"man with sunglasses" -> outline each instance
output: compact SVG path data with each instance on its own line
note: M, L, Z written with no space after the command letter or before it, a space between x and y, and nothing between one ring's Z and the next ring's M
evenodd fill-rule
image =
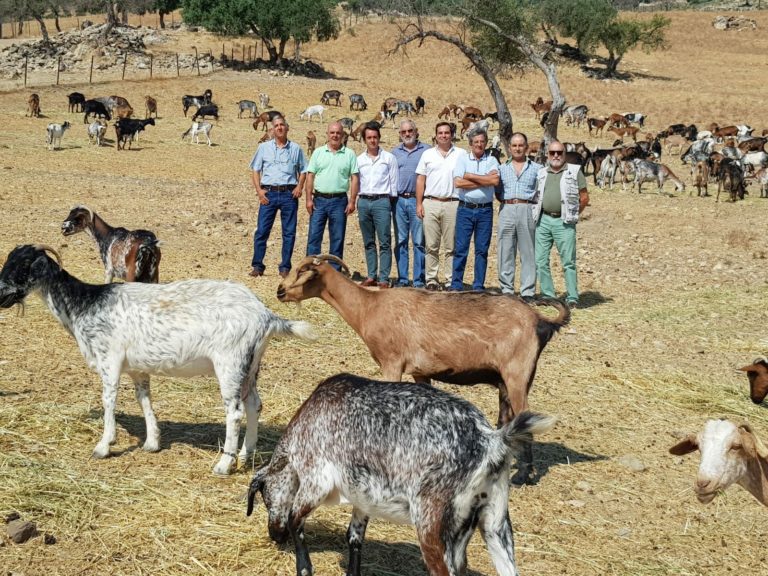
M298 200L301 196L306 174L306 162L304 153L301 147L288 139L289 126L283 117L277 115L272 121L273 138L260 145L250 165L253 183L259 198L259 208L257 226L253 239L254 251L250 276L255 277L262 276L266 268L263 261L266 253L267 244L277 213L280 212L282 231L282 246L281 261L278 269L281 277L286 277L291 269L291 260L295 244L298 208Z
M413 287L425 288L425 256L424 235L422 221L416 214L416 170L422 155L429 147L420 141L417 127L411 119L401 120L399 132L401 143L392 150L398 164L398 175L397 198L394 209L395 229L395 256L398 274L397 287L409 286L409 234L413 245Z
M557 249L564 272L567 304L574 308L579 306L579 297L576 262L576 224L581 213L589 201L586 180L579 165L566 163L564 144L553 139L548 146L548 165L539 171L537 182L538 200L533 212L536 223L535 244L536 263L541 295L547 298L556 298L550 267L550 254L553 244Z

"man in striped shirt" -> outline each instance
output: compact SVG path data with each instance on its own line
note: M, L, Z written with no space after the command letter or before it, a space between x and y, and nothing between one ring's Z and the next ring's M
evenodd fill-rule
M537 196L536 188L538 171L543 167L527 158L528 142L525 134L518 132L512 135L509 150L509 160L499 168L500 184L497 190L497 197L501 203L497 231L498 270L500 286L504 294L515 294L514 286L516 266L516 252L520 252L520 296L527 301L534 299L536 280L535 239L536 224L533 218L533 212Z

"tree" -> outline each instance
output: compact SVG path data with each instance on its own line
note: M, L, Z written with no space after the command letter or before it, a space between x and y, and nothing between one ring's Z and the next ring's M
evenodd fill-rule
M165 28L164 16L178 9L180 5L180 0L155 0L153 5L159 16L159 21L161 29Z
M609 55L606 67L605 77L611 77L615 75L618 66L625 54L634 48L639 47L647 52L660 49L666 49L668 45L666 40L665 33L671 23L669 19L661 15L655 15L650 21L617 19L607 24L601 33L600 40L608 51Z
M337 37L340 27L333 11L335 4L335 0L264 0L257 3L253 0L182 0L183 18L188 24L204 26L213 32L226 35L243 35L251 32L261 39L269 54L270 62L275 63L283 59L287 42L292 38L300 45L313 37L323 41Z
M576 40L577 48L584 53L592 51L600 42L600 36L606 23L615 20L618 13L611 0L542 0L539 5L539 9L542 21L542 27L549 38L556 41L554 32Z

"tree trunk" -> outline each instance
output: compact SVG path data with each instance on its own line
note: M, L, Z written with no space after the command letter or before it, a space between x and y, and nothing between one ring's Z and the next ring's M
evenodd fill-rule
M123 6L120 11L121 17L121 23L125 25L129 24L128 23L128 16L129 16L127 8Z
M605 77L610 78L615 76L617 68L622 58L621 55L617 57L615 55L612 51L609 51L609 56L608 61L606 65Z
M18 22L18 35L20 36L23 34L24 20L20 19Z
M301 56L301 42L297 40L294 40L294 61L299 62L300 62Z
M158 12L159 16L159 24L161 29L165 29L165 25L164 18L165 13L162 11L160 11Z
M277 62L279 63L284 59L285 49L286 46L289 39L290 38L281 38L279 42Z
M118 23L117 16L117 12L118 6L109 2L107 5L106 15L107 25L104 29L102 33L102 38L105 39L108 37L112 30Z
M39 24L43 40L46 44L50 44L50 38L43 17L35 14L34 18Z
M59 14L55 12L54 17L54 21L55 27L58 33L62 32L60 24Z

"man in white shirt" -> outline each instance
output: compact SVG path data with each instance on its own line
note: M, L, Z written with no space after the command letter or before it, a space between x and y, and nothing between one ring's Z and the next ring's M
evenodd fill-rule
M362 135L366 145L366 151L357 157L360 185L357 201L357 210L365 252L367 271L367 278L362 282L362 286L377 286L381 289L389 288L389 280L392 263L391 228L392 213L391 208L393 200L397 198L398 174L397 161L393 155L380 147L380 130L377 125L369 124L364 127Z
M446 122L441 122L436 125L435 147L425 151L416 170L417 176L416 190L417 204L417 216L423 219L426 257L426 289L431 290L438 290L442 285L450 287L452 273L458 196L454 187L454 169L460 157L466 156L466 151L453 146L451 126ZM442 258L444 266L444 280L440 279L440 262Z

